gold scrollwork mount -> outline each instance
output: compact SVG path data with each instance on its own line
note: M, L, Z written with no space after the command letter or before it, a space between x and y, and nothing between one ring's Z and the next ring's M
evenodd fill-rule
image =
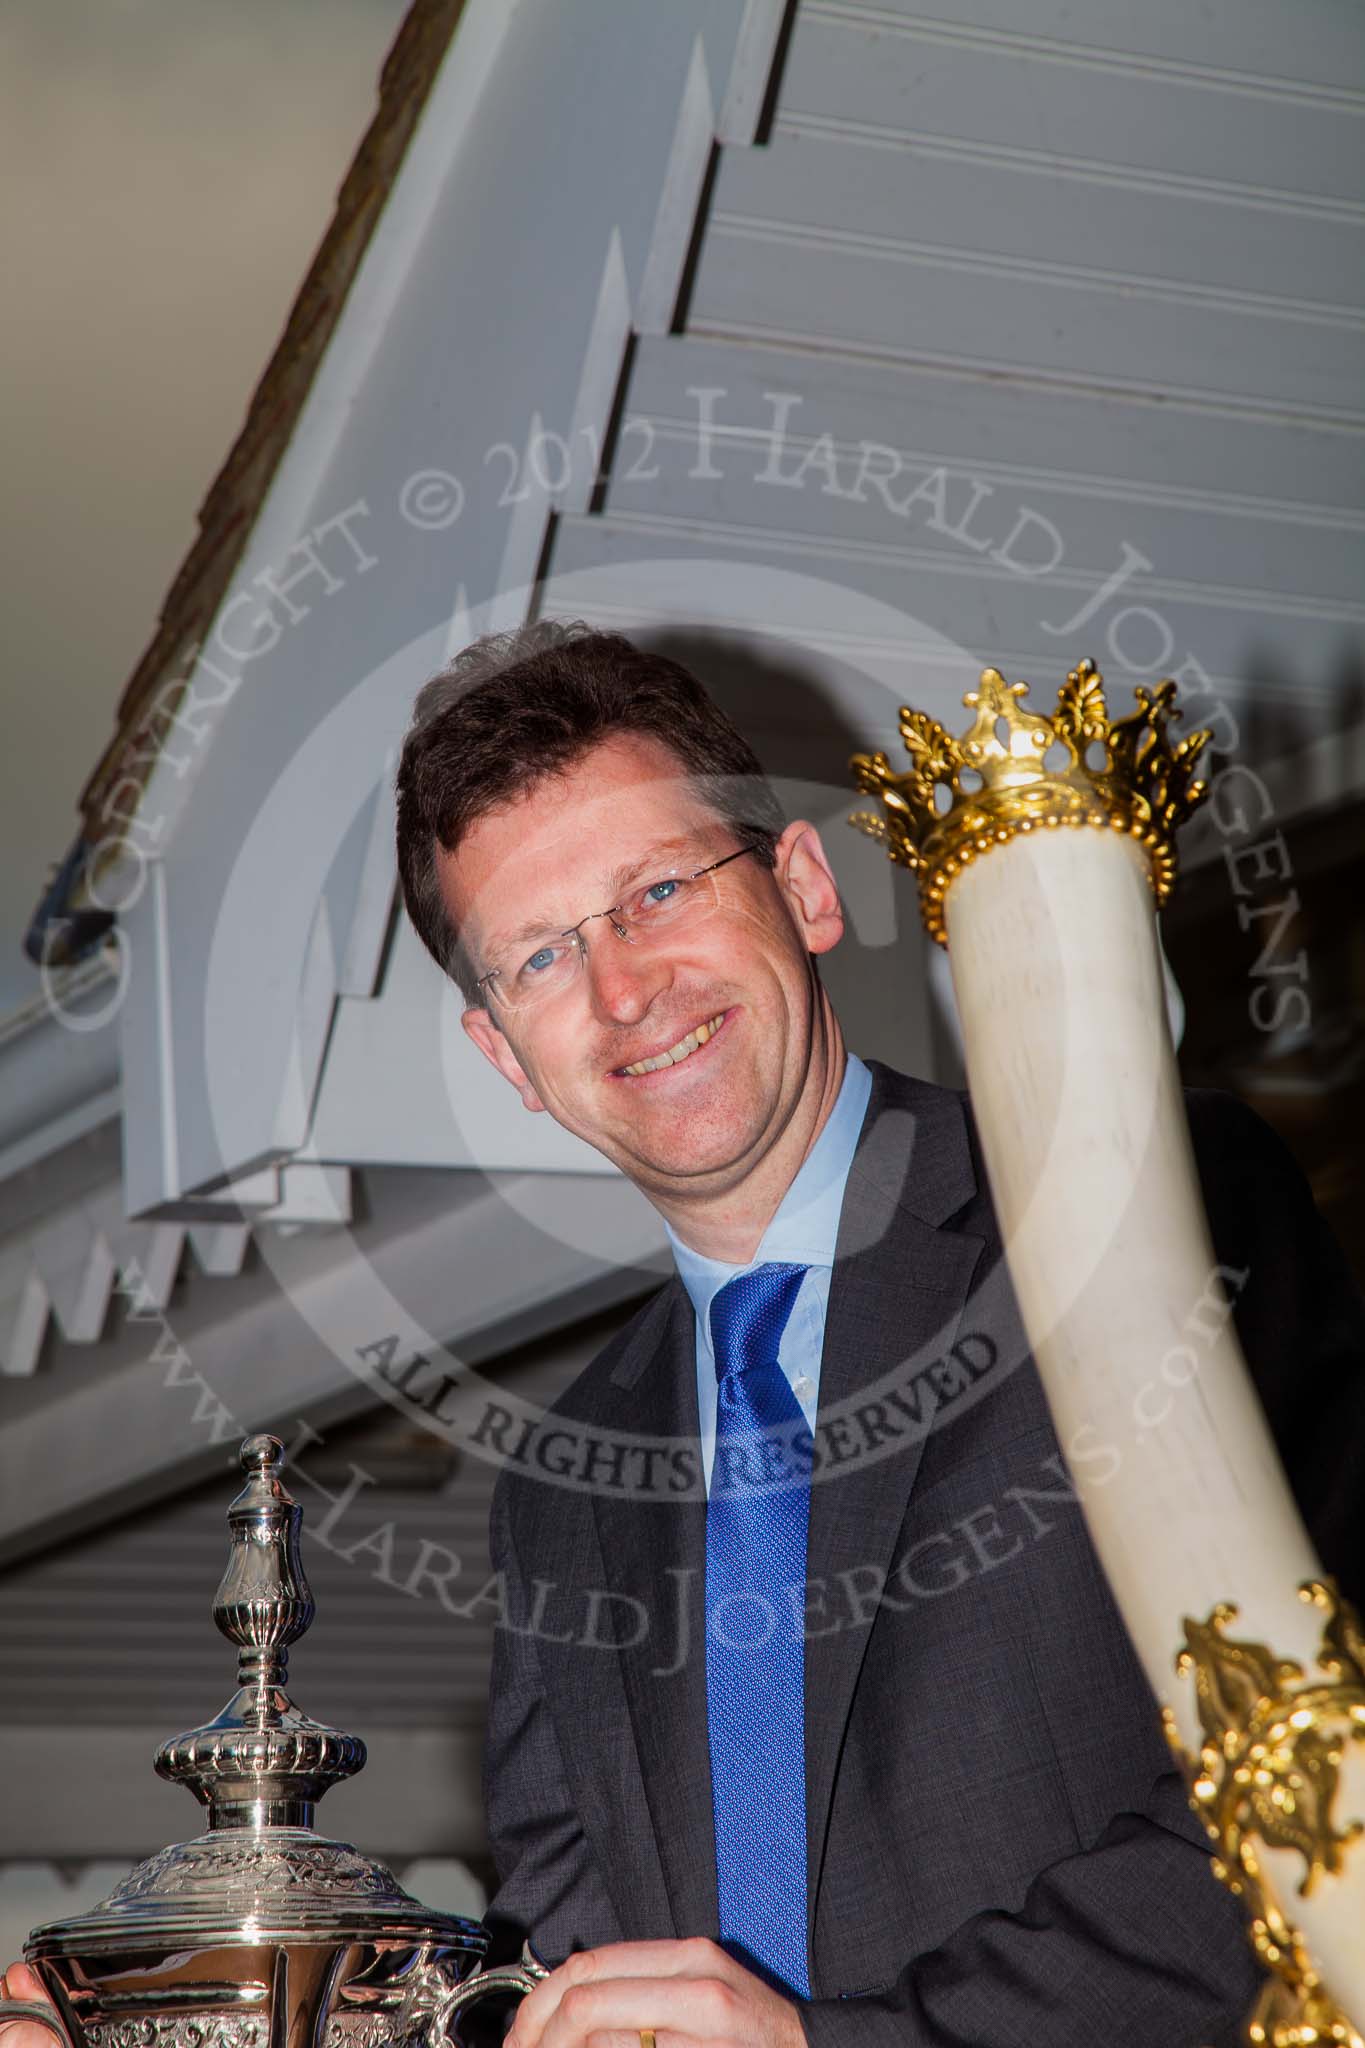
M1305 1863L1298 1894L1309 1896L1320 1877L1341 1872L1344 1852L1365 1830L1358 1818L1338 1829L1332 1813L1346 1743L1365 1740L1365 1639L1355 1612L1330 1578L1302 1585L1299 1595L1325 1614L1318 1660L1321 1675L1307 1676L1299 1663L1278 1657L1265 1644L1229 1638L1225 1628L1239 1610L1221 1602L1204 1622L1184 1617L1185 1642L1175 1661L1178 1675L1193 1679L1203 1741L1197 1759L1183 1749L1170 1709L1162 1710L1166 1733L1191 1782L1191 1799L1215 1846L1214 1872L1247 1906L1255 1952L1271 1975L1248 2026L1247 2040L1260 2048L1365 2048L1365 2038L1327 1992L1298 1932L1276 1904L1263 1876L1254 1843L1296 1851Z

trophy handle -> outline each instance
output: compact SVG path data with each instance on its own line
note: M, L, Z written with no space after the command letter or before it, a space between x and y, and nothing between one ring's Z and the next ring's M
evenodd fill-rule
M450 2037L449 2024L454 2015L488 1996L510 1992L524 1996L551 1973L536 1956L527 1942L517 1963L486 1969L479 1968L462 1981L452 1983L441 1958L424 1955L413 1972L403 2002L401 2017L402 2038L420 2048L460 2048Z
M45 2003L0 1998L0 2025L20 2020L38 2023L49 2028L63 2044L69 2044L69 2035L53 2007Z

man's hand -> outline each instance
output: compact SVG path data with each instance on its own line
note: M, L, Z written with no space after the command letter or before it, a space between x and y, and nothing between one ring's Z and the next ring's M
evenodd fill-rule
M15 1963L0 1974L0 1997L51 2006L51 2002L35 1971L25 1964ZM37 2023L22 2020L6 2021L0 2018L0 2048L56 2048L58 2037L47 2028Z
M503 2048L641 2048L640 2032L651 2032L659 2048L806 2048L806 2039L796 2006L742 1967L712 1941L700 1938L683 1941L621 1943L574 1954L524 1998Z

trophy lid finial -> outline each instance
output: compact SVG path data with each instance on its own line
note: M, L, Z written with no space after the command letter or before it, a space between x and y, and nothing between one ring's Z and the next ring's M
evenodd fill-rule
M271 1478L277 1478L284 1461L284 1447L281 1440L269 1434L259 1434L244 1439L239 1450L239 1460L244 1470L250 1473L254 1470L269 1474Z
M406 2038L395 2015L410 1965L433 1950L477 1960L487 1940L476 1924L428 1909L406 1893L383 1864L312 1830L313 1805L329 1785L361 1769L366 1751L359 1739L305 1717L284 1692L285 1655L312 1620L313 1604L299 1554L301 1511L280 1481L285 1449L276 1437L259 1434L239 1446L245 1482L229 1506L230 1556L212 1607L217 1625L237 1647L239 1690L214 1721L164 1744L155 1759L158 1773L191 1789L208 1810L208 1828L193 1839L167 1846L136 1865L92 1911L36 1929L24 1952L69 1988L62 2013L80 2015L71 2037L93 2048L137 2040L168 2048L298 2048L327 2040L395 2042ZM332 1995L353 1982L362 1987L358 2011Z
M210 1827L311 1826L314 1804L330 1785L355 1773L365 1764L365 1746L358 1738L316 1722L300 1712L285 1692L289 1649L309 1628L316 1612L300 1554L302 1512L279 1479L285 1455L281 1440L263 1433L245 1439L238 1454L248 1480L227 1509L230 1539L228 1562L213 1603L214 1623L238 1649L238 1692L213 1722L162 1744L155 1761L159 1774L188 1786L209 1809Z

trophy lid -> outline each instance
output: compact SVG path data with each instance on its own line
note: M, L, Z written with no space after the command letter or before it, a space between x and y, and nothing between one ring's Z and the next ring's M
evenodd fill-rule
M487 1938L477 1923L427 1909L405 1892L383 1865L313 1831L314 1805L330 1786L362 1769L367 1752L360 1738L313 1720L296 1707L285 1690L288 1650L308 1629L316 1613L298 1547L302 1512L279 1480L284 1445L272 1435L247 1438L239 1452L248 1480L228 1509L230 1556L211 1611L218 1628L238 1647L237 1691L213 1721L162 1743L154 1759L158 1774L187 1786L208 1809L208 1832L194 1840L164 1848L140 1864L90 1913L37 1928L24 1949L29 1960L121 1949L157 1948L172 1940L204 1947L306 1937L311 1941L405 1938L483 1953Z

